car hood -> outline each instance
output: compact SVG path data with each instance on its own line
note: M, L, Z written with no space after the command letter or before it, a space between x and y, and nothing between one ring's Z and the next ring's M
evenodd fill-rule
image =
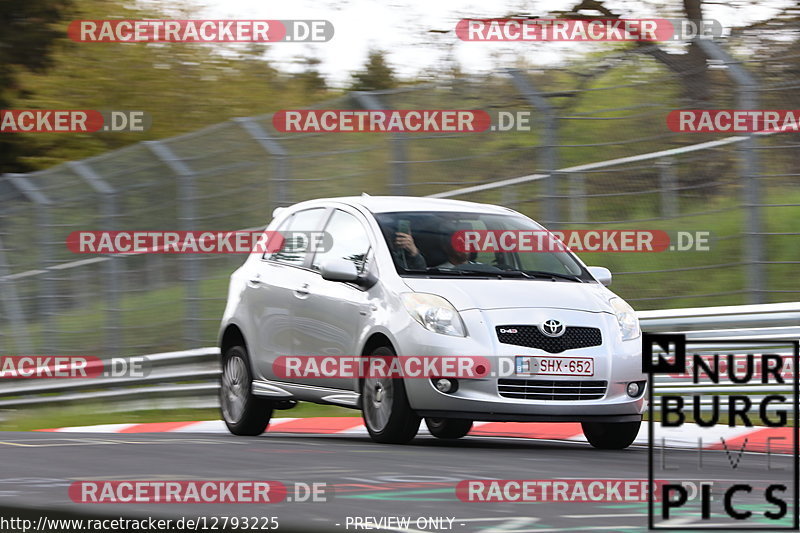
M518 279L509 280L487 279L469 279L415 278L405 277L404 281L413 291L439 295L446 299L459 311L470 309L541 308L555 308L594 312L603 312L614 313L607 300L615 295L599 283L582 283L567 281L534 280Z

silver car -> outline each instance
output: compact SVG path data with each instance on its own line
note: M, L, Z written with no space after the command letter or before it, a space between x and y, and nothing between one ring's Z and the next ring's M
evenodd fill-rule
M291 409L299 400L361 409L366 428L375 442L404 444L415 437L423 418L433 436L448 439L466 436L475 421L580 422L587 440L597 448L621 449L630 445L637 435L645 405L646 376L642 372L641 330L633 309L607 288L612 276L606 268L586 266L570 251L459 251L452 245L454 232L470 230L546 231L538 223L509 208L461 201L407 197L374 197L364 196L312 200L276 210L266 231L283 235L322 234L315 248L308 239L286 238L278 249L253 254L232 274L219 339L222 357L221 408L226 427L236 435L259 435L265 430L275 409ZM287 376L279 362L293 356L339 358L400 358L406 356L478 356L490 362L491 372L465 379L430 375L421 378L365 375Z

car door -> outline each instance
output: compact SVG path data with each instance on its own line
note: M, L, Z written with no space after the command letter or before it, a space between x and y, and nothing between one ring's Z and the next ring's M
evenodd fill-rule
M277 357L293 354L294 344L293 326L294 318L294 309L298 301L297 290L302 291L309 259L307 250L296 248L297 242L286 238L280 250L273 253L265 253L261 261L256 264L247 281L249 296L248 308L255 328L256 345L249 348L255 356L254 365L261 378L284 380L274 372L273 364ZM326 216L327 208L321 207L295 212L278 230L279 232L296 231L314 231L319 229Z
M331 246L327 250L315 252L308 273L308 294L297 302L294 325L296 354L339 357L356 355L359 335L368 314L369 304L369 292L355 284L325 280L319 273L320 267L325 261L335 258L341 258L353 262L360 273L364 272L368 265L373 245L361 215L354 211L336 208L331 215L324 231L331 236ZM353 379L347 376L321 379L301 379L302 383L352 391Z

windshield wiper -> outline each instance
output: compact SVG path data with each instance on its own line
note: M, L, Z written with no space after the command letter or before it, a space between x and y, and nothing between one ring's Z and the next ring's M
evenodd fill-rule
M579 277L575 275L558 273L543 271L524 271L527 273L535 276L544 277L549 277L563 279L583 283L583 280Z
M502 270L498 272L492 272L491 275L496 276L500 278L507 277L534 279L536 276L530 274L524 271L518 270Z
M501 273L520 275L531 278L556 278L583 283L582 279L575 275L555 273L553 272L542 271L520 270L514 269L512 270L505 270Z
M429 267L424 270L420 269L407 269L404 271L408 274L434 274L455 275L462 276L475 275L483 277L490 277L495 273L491 273L480 271L468 270L452 268Z

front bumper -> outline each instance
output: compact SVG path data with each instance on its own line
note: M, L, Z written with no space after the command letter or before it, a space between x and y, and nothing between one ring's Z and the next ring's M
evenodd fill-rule
M634 399L625 392L629 382L647 380L641 369L641 338L629 341L621 341L615 315L610 314L545 308L541 309L468 310L460 312L468 331L468 337L453 337L430 332L412 320L397 337L399 355L461 355L484 356L490 360L494 374L484 378L461 379L457 390L452 393L441 393L428 378L406 378L404 382L411 407L422 416L465 418L476 420L569 422L582 421L614 422L639 420L646 407L646 390ZM601 346L573 349L557 354L550 354L542 350L500 343L495 333L495 326L508 325L537 324L553 317L568 325L600 328L603 338ZM537 400L502 397L497 389L500 376L505 379L565 381L587 380L608 382L605 393L601 398L588 400ZM513 376L514 362L516 355L530 355L572 357L592 357L594 361L594 375L590 377L560 376Z

